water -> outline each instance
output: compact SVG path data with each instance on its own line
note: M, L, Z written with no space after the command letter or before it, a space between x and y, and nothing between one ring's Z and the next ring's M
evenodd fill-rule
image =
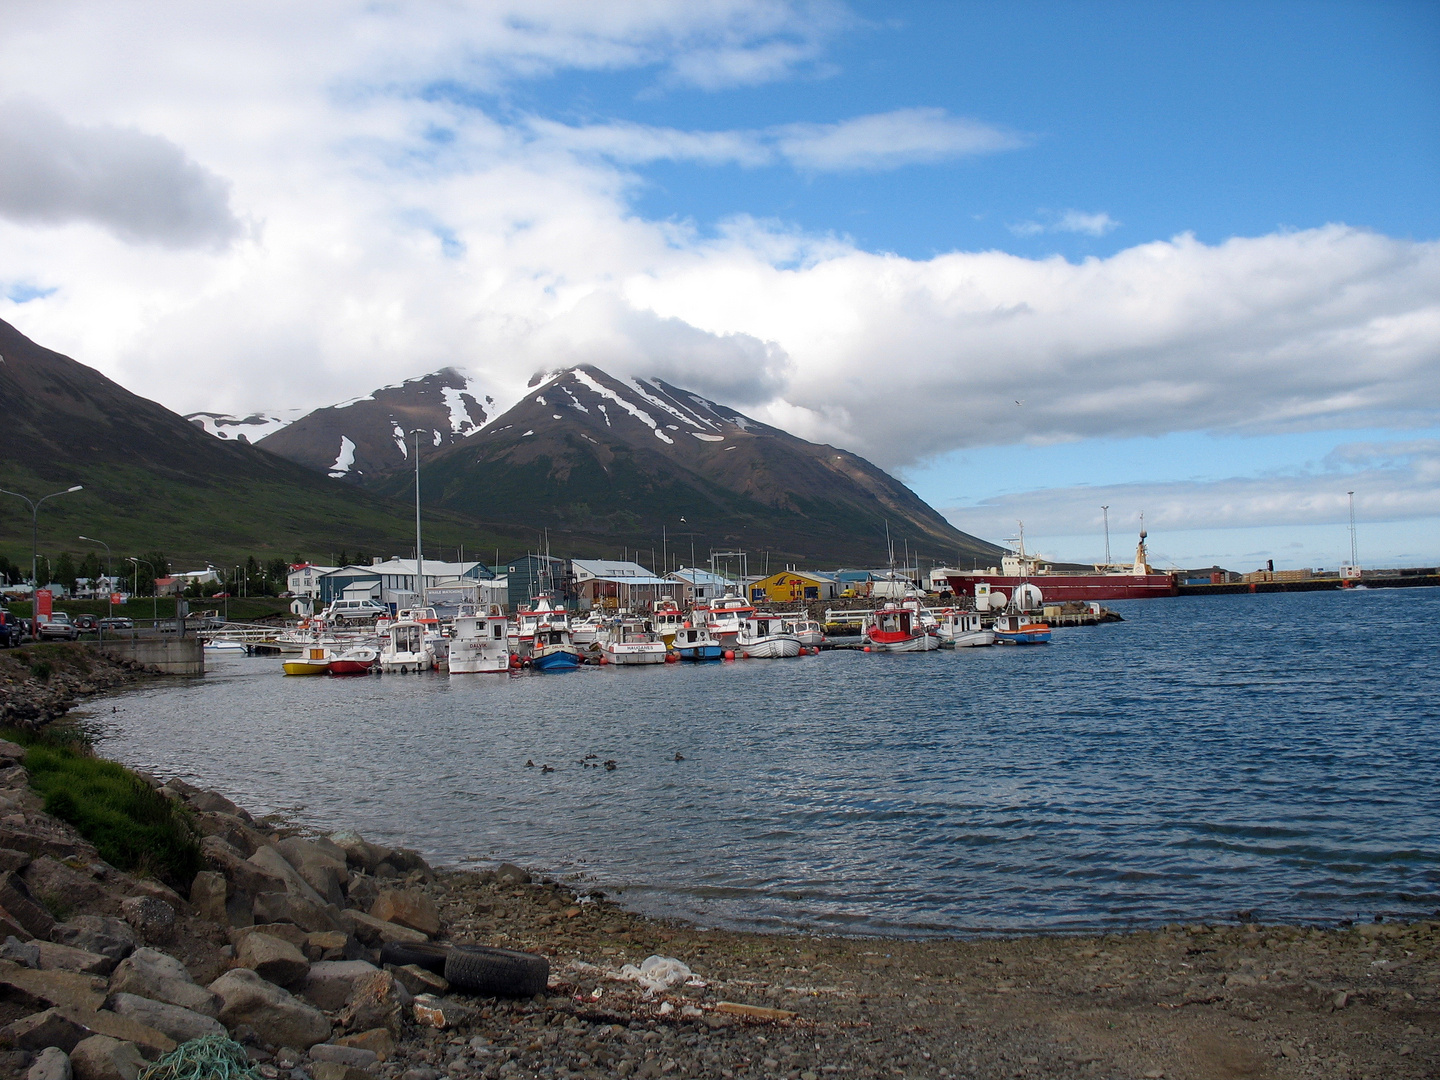
M276 659L221 659L204 679L124 693L93 708L105 753L133 766L217 787L256 813L287 811L324 828L355 827L372 839L418 847L442 864L471 864L504 857L592 884L640 910L687 916L707 925L912 935L1006 930L1119 927L1256 912L1256 918L1296 920L1427 913L1440 906L1439 589L1217 597L1117 603L1126 623L1056 631L1054 644L893 656L840 651L795 660L583 670L562 675L284 679ZM587 755L618 761L615 771L581 766Z

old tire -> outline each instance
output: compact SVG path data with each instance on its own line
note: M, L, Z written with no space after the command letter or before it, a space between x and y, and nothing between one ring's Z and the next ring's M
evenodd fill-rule
M444 965L444 978L455 987L479 996L529 997L544 992L548 984L549 962L545 957L537 954L477 945L458 945L451 949Z
M380 952L381 965L391 964L397 966L416 965L443 976L451 946L432 943L407 944L398 942L386 942L381 945Z

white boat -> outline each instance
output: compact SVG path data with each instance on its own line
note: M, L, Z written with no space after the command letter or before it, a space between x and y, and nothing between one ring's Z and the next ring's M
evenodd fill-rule
M692 620L703 613L713 637L726 648L737 649L737 639L743 627L744 621L755 614L755 608L734 593L728 592L725 596L716 600L708 609L696 608L692 613Z
M583 618L570 622L571 642L583 651L593 646L598 648L598 644L606 635L608 628L608 618L602 610L594 609Z
M982 628L980 615L975 612L962 611L954 609L944 609L936 613L936 634L942 646L954 648L988 646L994 644L995 636L993 632Z
M804 648L819 648L824 642L823 628L820 623L801 616L788 616L783 619L783 624L785 632L793 634Z
M651 627L667 647L671 647L678 631L685 622L685 615L672 597L666 596L658 601L651 614Z
M641 618L630 616L614 620L611 625L609 635L602 645L603 656L609 664L660 664L666 661L667 647Z
M509 671L511 664L511 655L508 644L506 617L493 607L488 615L463 614L456 618L449 644L448 668L450 675Z
M549 623L554 628L569 629L568 614L563 607L552 604L552 593L542 592L535 597L534 607L521 607L517 610L514 623L509 627L510 650L524 659L532 657L536 630L542 621Z
M433 670L436 666L436 655L433 648L426 639L426 627L422 623L411 620L398 620L388 626L386 641L379 660L381 671L389 673L407 673Z
M782 658L799 656L802 648L799 638L785 629L783 616L769 613L756 613L743 621L736 640L736 651L741 657L756 658Z
M204 641L203 646L204 651L211 653L230 653L243 654L247 652L247 646L242 641L228 640L221 638L212 638Z
M892 602L870 612L861 631L866 647L874 651L905 652L937 650L940 645L939 638L932 629L924 625L924 614L917 605L900 605Z

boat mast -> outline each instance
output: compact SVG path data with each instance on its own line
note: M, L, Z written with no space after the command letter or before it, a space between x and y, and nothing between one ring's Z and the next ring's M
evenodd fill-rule
M416 579L419 592L421 609L426 606L426 592L423 573L423 555L421 525L421 510L419 436L420 429L416 428L414 432L415 504L416 548Z
M1354 506L1354 491L1348 492L1349 508L1350 554L1350 564L1352 568L1358 566L1358 560Z

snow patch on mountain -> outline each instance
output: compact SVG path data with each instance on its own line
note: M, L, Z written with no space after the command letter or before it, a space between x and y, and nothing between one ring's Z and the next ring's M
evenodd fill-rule
M339 479L344 478L354 465L356 444L346 436L341 435L340 448L335 461L331 467L329 474L332 478Z
M304 414L299 410L288 410L290 415L282 416L264 413L253 413L242 417L210 412L199 412L186 415L186 419L214 437L228 441L246 441L253 444L270 434L287 426Z
M572 374L576 380L597 394L614 402L652 429L656 437L673 446L673 440L661 430L653 416L626 400L618 394L598 382L582 370L575 369ZM607 412L607 425L609 420Z

